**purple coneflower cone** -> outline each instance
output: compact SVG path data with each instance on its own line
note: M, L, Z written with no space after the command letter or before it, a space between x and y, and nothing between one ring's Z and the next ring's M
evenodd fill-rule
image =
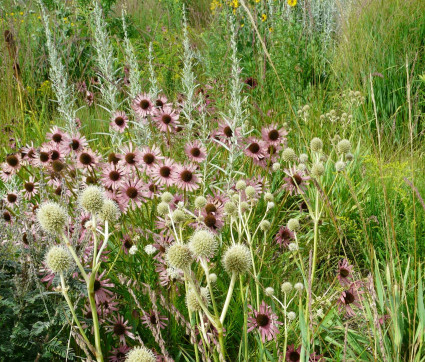
M343 259L342 261L339 261L338 266L338 272L337 277L339 281L342 286L349 286L352 281L352 278L353 266L349 264L347 259Z
M279 332L278 325L284 324L276 319L278 319L277 315L273 313L271 307L267 305L263 300L258 312L252 306L248 306L250 310L248 321L248 332L255 330L259 330L263 343L266 341L270 341L276 337Z
M297 170L295 166L290 169L285 169L284 172L289 177L284 178L285 183L282 187L287 190L291 195L295 195L304 194L306 187L308 183L306 182L311 178L305 175L304 171Z
M349 288L342 292L340 297L337 302L338 308L341 313L344 312L347 317L352 317L357 316L352 307L355 306L362 309L361 303L360 305L361 300L361 296L363 292L360 288L362 284L359 280L350 284Z
M295 238L295 236L293 232L286 227L288 226L281 226L278 232L275 237L275 241L282 247L282 246L287 247Z

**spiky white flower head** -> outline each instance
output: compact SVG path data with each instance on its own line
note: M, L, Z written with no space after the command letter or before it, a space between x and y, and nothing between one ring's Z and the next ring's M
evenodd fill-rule
M275 162L277 163L273 163L272 168L274 172L275 170L275 172L279 170L280 170L281 165L279 164L281 163Z
M322 308L319 308L317 311L317 315L319 318L323 318L324 317L324 313Z
M316 178L322 176L325 170L323 163L319 162L318 162L314 164L311 169L311 175Z
M119 217L120 213L120 210L116 202L110 199L106 199L103 204L98 216L103 222L108 221L109 224L113 224Z
M153 255L157 250L152 244L149 244L144 247L144 251L149 255Z
M338 142L337 147L338 154L339 153L345 154L349 152L351 148L351 144L349 140L345 139L342 139L342 140Z
M290 312L288 312L287 315L288 320L292 321L296 319L296 313L292 311Z
M312 151L317 152L321 151L323 147L323 143L321 139L317 137L316 137L312 139L310 143L310 147Z
M231 201L229 201L224 204L224 210L226 214L230 215L234 215L237 211L237 207L235 203ZM240 198L238 197L240 196L236 195L237 198Z
M293 286L292 285L290 282L284 282L281 286L281 291L286 294L292 291Z
M267 205L267 210L270 210L274 208L275 207L275 203L273 202L268 202Z
M103 206L105 199L104 193L102 189L98 186L90 185L80 194L79 201L80 206L86 211L93 214L96 214L100 212Z
M308 155L304 153L302 154L300 154L299 159L300 162L304 164L308 162Z
M246 196L250 199L254 197L256 193L256 191L254 187L252 186L247 186L245 190L245 192Z
M250 208L250 204L248 202L244 201L242 201L240 205L241 211L241 212L245 212L249 210Z
M268 192L266 192L264 196L264 200L268 202L272 202L274 201L274 197L272 193Z
M242 274L248 271L252 264L251 256L249 248L243 244L233 244L228 248L223 257L222 262L225 269L228 274L232 274L234 273L238 274Z
M178 208L182 209L184 206L184 202L183 201L179 201L177 205Z
M297 244L295 243L291 243L288 245L288 249L291 251L297 251L299 248Z
M233 194L231 198L234 203L238 203L239 201L239 194Z
M294 218L293 218L289 220L287 226L290 231L295 231L300 228L299 220Z
M184 270L189 269L193 261L193 257L192 253L190 249L187 245L178 243L174 243L174 244L170 246L166 254L166 258L169 264L175 268Z
M73 259L71 255L68 250L61 246L52 246L49 250L46 256L46 263L49 269L54 273L60 273L65 272L70 269L73 263Z
M193 288L190 288L187 293L186 298L186 303L188 307L191 311L199 311L202 309L201 305L198 300L196 292ZM210 297L208 288L201 287L200 290L200 298L205 306L209 306Z
M137 253L138 249L136 245L132 245L129 250L129 254L131 255L135 255Z
M54 202L47 202L42 204L37 213L37 218L40 225L43 230L49 234L58 235L62 233L64 228L67 221L68 216L66 211L63 207L58 204Z
M216 283L217 281L217 275L215 273L211 273L209 276L210 282L212 283Z
M125 362L156 362L156 358L153 352L145 347L143 346L133 348L126 356Z
M157 207L157 211L159 215L164 215L168 214L169 210L169 205L165 202L160 202Z
M297 171L302 171L306 170L306 165L303 163L301 163L296 166Z
M300 292L304 289L304 285L301 283L299 282L294 285L295 291L296 289L299 293Z
M205 230L197 230L192 236L189 243L189 247L195 257L208 258L212 257L217 249L218 245L215 235L209 231Z
M337 172L340 172L344 170L346 165L345 162L340 160L335 163L335 168Z
M169 192L164 192L161 196L161 201L166 203L169 204L173 199L173 195Z
M297 158L295 151L291 148L287 147L289 148L284 149L284 150L282 153L282 159L287 162L294 162L298 159Z
M262 231L266 231L270 230L271 225L269 221L268 220L264 220L262 221L261 221L259 226Z
M180 223L185 221L186 219L186 214L182 211L183 210L177 209L173 211L171 216L173 221L176 223Z
M194 204L197 209L200 209L206 206L207 202L206 198L202 196L198 196L195 200Z
M352 153L348 152L349 153L346 153L345 157L347 161L352 161L354 159L354 155Z
M244 180L241 180L237 181L235 188L236 186L236 190L245 190L246 186L247 186L245 181Z
M274 288L270 287L267 287L265 290L265 294L270 297L274 295Z

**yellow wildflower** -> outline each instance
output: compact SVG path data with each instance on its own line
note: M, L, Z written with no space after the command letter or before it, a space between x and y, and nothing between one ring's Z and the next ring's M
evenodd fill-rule
M287 0L288 5L292 7L296 6L297 4L297 0Z
M263 13L261 17L263 23L264 22L267 20L267 15Z

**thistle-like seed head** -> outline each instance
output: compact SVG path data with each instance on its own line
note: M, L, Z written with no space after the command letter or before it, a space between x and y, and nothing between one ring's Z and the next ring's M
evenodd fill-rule
M235 203L231 201L229 201L224 204L224 211L229 215L234 215L237 211L237 207ZM237 197L239 196L237 195L236 195Z
M52 246L46 256L46 263L49 269L54 273L60 273L65 272L70 269L73 263L73 259L71 255L68 250L61 246Z
M289 220L287 226L290 231L296 231L300 226L299 221L300 220L296 219L293 218Z
M337 149L338 153L345 154L349 152L351 148L351 144L349 140L345 139L343 139L337 143Z
M255 188L252 186L247 186L245 190L245 192L246 196L250 199L254 197L256 193Z
M49 234L58 235L62 233L67 221L68 216L66 211L63 207L58 204L54 202L45 202L39 209L37 213L37 218L40 225L43 230Z
M262 220L259 226L262 231L266 231L270 230L271 225L269 221L267 220L263 220L263 222Z
M83 209L90 213L95 214L99 213L102 209L105 198L103 190L100 187L92 185L87 187L81 194L79 198L79 203Z
M112 224L119 218L120 214L120 210L116 202L110 199L106 199L103 204L102 208L100 211L99 216L102 221L108 221L109 224Z
M182 210L178 209L177 209L175 210L174 210L171 216L173 221L176 223L180 223L185 221L186 219L186 215Z
M157 211L159 215L164 215L168 214L169 210L169 205L165 202L160 202L157 207Z
M153 352L145 347L144 346L140 346L132 349L127 355L125 362L155 362L156 358Z
M245 181L244 180L241 180L237 181L235 188L236 186L236 190L245 190L246 186L247 186Z
M195 200L194 204L197 209L201 209L206 206L207 202L206 198L202 196L198 196Z
M188 307L191 311L200 311L202 308L197 298L195 290L191 288L191 289L188 290L186 297L186 303ZM209 306L210 297L208 288L201 287L200 290L200 297L205 306Z
M340 172L344 170L346 166L345 162L343 161L337 161L335 164L335 168L337 172Z
M223 257L222 262L227 273L230 274L236 273L237 274L242 274L248 271L252 264L251 256L249 248L243 244L233 244L228 248Z
M284 150L282 153L282 159L287 162L296 162L297 158L295 151L291 148L287 147L289 148L284 149Z
M293 286L292 285L290 282L284 282L281 286L281 291L286 294L292 291Z
M310 145L311 150L315 152L319 152L321 151L323 147L323 143L321 139L317 137L316 137L311 140Z
M217 249L218 245L215 235L209 231L205 230L198 230L192 235L189 247L195 257L209 258L212 257Z
M164 192L161 196L161 201L166 203L169 204L173 199L173 195L169 192Z
M325 170L323 163L319 162L318 162L314 164L311 169L311 175L316 178L322 176Z
M299 282L294 285L295 291L296 289L299 293L300 292L304 289L304 285L301 283Z
M187 245L183 244L176 243L171 245L168 250L166 256L168 263L173 267L179 269L185 270L189 269L191 264L193 260L193 256L191 251Z

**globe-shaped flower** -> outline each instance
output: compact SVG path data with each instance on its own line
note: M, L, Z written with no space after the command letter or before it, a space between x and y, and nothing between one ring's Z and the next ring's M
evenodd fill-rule
M243 244L232 244L227 250L224 255L222 260L225 270L230 274L242 274L248 271L252 264L251 256L249 248Z
M209 258L213 256L218 246L216 238L214 234L209 231L205 230L197 230L192 236L189 243L189 247L195 257L205 258Z
M100 211L99 216L102 221L108 221L109 225L113 223L119 218L120 212L119 208L115 201L108 199L106 199Z
M173 199L173 195L169 192L164 192L161 196L161 201L166 203L169 204Z
M289 220L287 225L289 230L292 231L296 231L300 226L299 221L300 220L296 219L293 218Z
M139 346L134 348L128 353L126 358L125 361L128 362L156 362L156 358L152 351L143 346Z
M206 198L202 196L198 196L195 200L194 204L197 209L200 209L206 206L207 202Z
M103 206L105 199L104 192L100 187L96 186L88 186L81 194L79 198L79 203L83 209L90 213L95 214L99 213Z
M287 147L289 148L284 149L284 150L282 153L282 159L287 162L294 162L298 159L297 158L295 151L291 148Z
M175 268L184 270L189 268L193 260L193 256L191 251L187 245L178 243L175 243L169 247L168 252L167 250L166 258L168 262L171 266Z
M158 214L160 215L164 215L168 213L169 211L169 205L165 202L160 202L157 207Z
M317 152L321 151L323 147L323 143L321 139L317 137L316 137L311 140L310 145L312 151Z
M311 175L316 178L322 176L325 170L323 163L319 162L318 162L314 164L311 169Z
M199 311L202 309L201 304L200 304L196 295L196 293L192 288L188 290L188 292L186 296L186 303L188 307L191 311ZM200 287L200 297L202 301L205 306L208 306L210 298L209 292L208 288L206 288L202 287L201 289Z
M46 256L46 263L49 269L54 273L61 273L65 272L70 269L73 263L72 257L68 250L61 246L52 246Z
M345 139L342 139L342 140L338 142L337 147L337 151L340 153L345 154L349 152L351 148L351 144L349 140Z
M58 204L54 202L45 202L39 209L37 213L37 218L40 225L43 230L49 234L58 235L62 233L64 228L67 221L68 216L66 211L63 207Z

